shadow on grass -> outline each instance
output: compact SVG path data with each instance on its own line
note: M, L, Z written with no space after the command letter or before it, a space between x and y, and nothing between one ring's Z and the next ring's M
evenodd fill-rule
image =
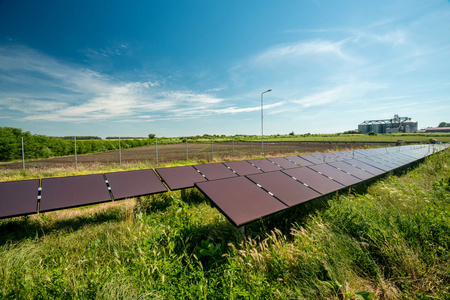
M127 217L125 211L117 208L102 211L89 215L83 215L61 220L55 220L50 216L46 214L41 214L34 218L28 216L2 221L0 224L0 246L10 243L14 244L24 240L38 238L47 234L58 231L75 231L80 229L86 225L100 224L106 222L122 220Z

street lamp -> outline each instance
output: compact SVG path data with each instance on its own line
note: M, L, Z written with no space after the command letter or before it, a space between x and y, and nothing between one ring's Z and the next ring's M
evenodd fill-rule
M269 92L273 91L270 89L268 90L267 90L261 93L261 134L262 150L262 156L264 156L263 138L263 94Z

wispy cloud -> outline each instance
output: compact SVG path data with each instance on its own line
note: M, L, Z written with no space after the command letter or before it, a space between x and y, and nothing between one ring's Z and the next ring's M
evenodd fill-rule
M343 53L342 48L346 41L347 40L342 40L337 42L333 42L326 40L315 40L311 41L300 41L300 42L277 45L270 49L262 53L255 58L256 62L264 63L264 62L283 59L290 59L298 57L313 55L321 55L330 54L338 57L342 59L349 60L350 58Z

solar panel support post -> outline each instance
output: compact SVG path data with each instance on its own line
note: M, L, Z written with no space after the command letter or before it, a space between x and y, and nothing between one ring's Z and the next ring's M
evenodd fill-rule
M22 151L22 162L23 170L25 170L25 166L24 153L24 147L23 136L21 137Z
M180 192L181 199L184 200L186 199L186 189L181 189Z
M119 166L121 166L121 147L120 136L118 140L119 142Z
M238 226L238 230L241 235L245 240L246 236L246 226L244 225L239 227Z
M75 159L75 166L77 169L77 154L76 141L76 137L74 137L74 145Z
M156 161L157 167L159 164L158 149L157 140L156 136L155 138L155 147Z

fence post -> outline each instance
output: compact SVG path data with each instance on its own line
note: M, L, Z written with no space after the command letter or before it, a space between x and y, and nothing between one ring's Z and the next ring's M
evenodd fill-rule
M121 166L121 145L120 136L119 139L119 166Z
M234 135L232 138L232 157L234 157Z
M211 158L211 162L213 159L213 136L211 139L211 156L212 154Z
M74 145L75 159L75 166L77 169L77 156L76 141L76 136L74 136Z
M24 151L24 147L23 136L21 137L22 149L22 160L23 170L25 170L25 166Z
M159 162L158 151L157 138L155 135L155 146L156 158L156 162L157 166L159 166Z
M251 154L250 152L252 158L253 155L252 152L252 137L250 137L251 145Z
M186 161L188 161L188 145L187 136L186 139Z
M283 144L282 137L280 138L281 146L281 153L283 156Z
M294 154L295 156L295 135L294 137L293 146Z

